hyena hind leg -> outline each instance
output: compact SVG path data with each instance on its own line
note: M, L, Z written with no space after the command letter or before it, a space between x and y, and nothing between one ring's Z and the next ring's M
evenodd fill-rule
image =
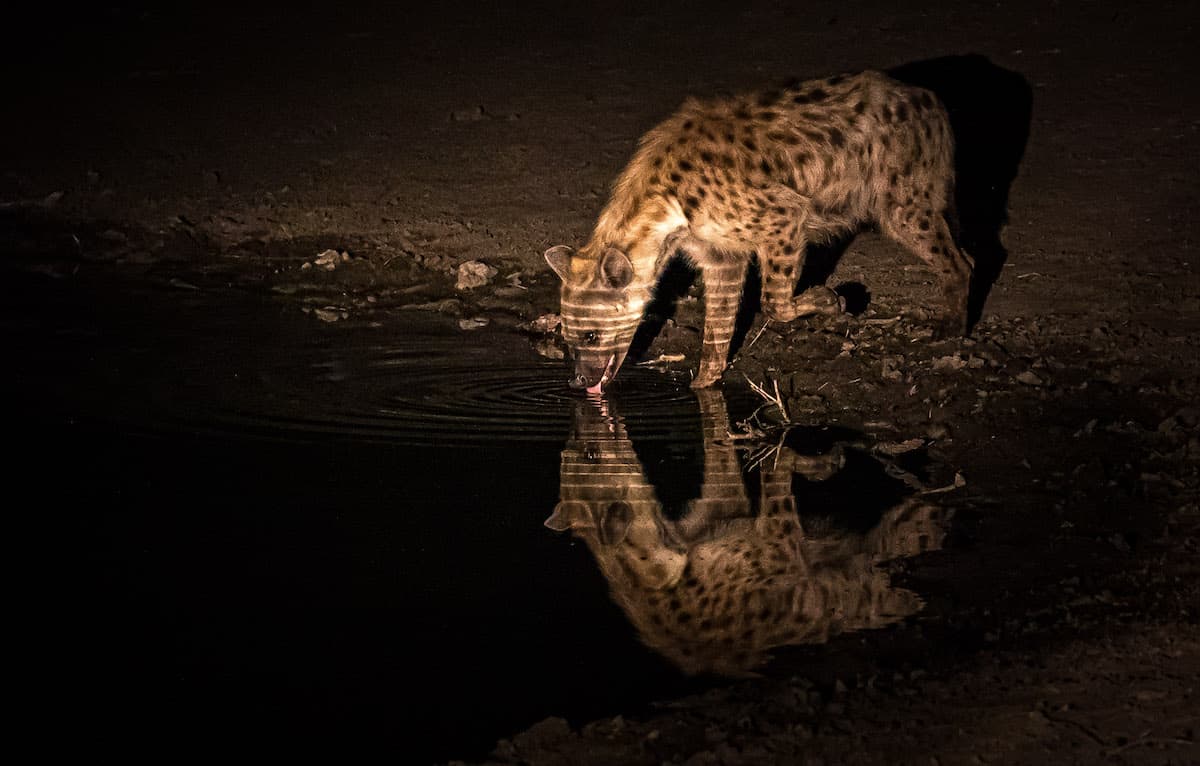
M968 305L973 266L973 260L960 249L946 219L940 213L918 207L900 209L881 227L886 235L915 254L936 273L945 305L940 318L940 334L945 337L962 336L968 332Z
M820 314L839 315L845 311L845 301L832 290L822 285L813 286L800 295L794 295L796 283L801 271L806 243L803 236L793 231L790 236L777 242L766 242L758 248L758 257L762 280L762 307L767 318L774 321L789 322L796 318Z

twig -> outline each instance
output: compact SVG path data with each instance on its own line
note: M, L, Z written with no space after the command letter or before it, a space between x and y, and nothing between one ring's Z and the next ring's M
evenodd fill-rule
M778 465L778 456L781 454L786 437L790 429L784 428L777 443L773 445L763 447L757 452L752 454L748 460L747 466L745 470L748 472L757 469L768 458L774 458L773 471Z
M919 494L926 495L939 494L953 491L966 486L966 481L961 473L956 472L954 480L951 484L941 487L921 490Z
M765 320L763 324L750 343L745 346L745 350L749 350L754 345L770 323L771 320L767 319L769 320Z
M743 372L743 376L752 390L769 403L775 403L775 401L771 395L762 387L751 380Z
M1120 746L1108 749L1105 753L1107 757L1138 746L1158 744L1173 744L1194 746L1198 743L1192 740L1175 737L1148 737L1146 732L1137 738Z
M1103 747L1109 744L1095 731L1091 728L1079 722L1066 718L1050 715L1044 712L1041 714L1049 721L1062 725L1068 725L1076 729L1085 735L1095 743Z

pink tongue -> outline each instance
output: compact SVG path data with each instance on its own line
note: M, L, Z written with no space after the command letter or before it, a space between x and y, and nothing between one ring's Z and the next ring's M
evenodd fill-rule
M610 371L612 371L615 360L615 353L609 360L600 378L596 384L585 389L588 394L593 394L598 395L602 393L603 386L611 379L610 375Z

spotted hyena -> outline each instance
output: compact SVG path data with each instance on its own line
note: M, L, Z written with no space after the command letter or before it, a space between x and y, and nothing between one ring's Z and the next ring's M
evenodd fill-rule
M705 291L705 324L699 369L692 385L699 389L714 384L724 371L748 262L756 254L762 276L762 305L768 319L786 321L809 314L841 312L838 296L822 285L794 295L807 243L839 239L872 222L937 272L945 300L944 329L965 333L972 260L956 245L953 226L953 139L946 111L933 94L870 71L787 85L779 89L708 101L691 99L642 138L638 150L617 181L589 241L577 252L566 246L551 247L544 256L561 281L563 332L576 364L571 386L599 392L618 373L652 290L670 258L681 252L699 268Z

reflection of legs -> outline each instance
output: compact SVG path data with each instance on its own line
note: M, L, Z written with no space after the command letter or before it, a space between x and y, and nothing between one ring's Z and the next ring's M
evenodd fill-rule
M973 262L957 245L945 218L941 214L915 207L898 208L882 227L888 236L915 254L936 272L946 305L942 317L944 333L948 335L961 335L967 332L968 302Z
M723 519L748 518L751 514L750 502L745 490L739 457L729 437L729 420L724 397L718 389L696 390L700 410L704 455L703 479L700 496L688 503L688 512L676 525L678 533L690 544L711 536L715 531L713 525Z
M839 315L843 309L839 296L826 286L814 286L797 297L793 295L803 259L805 240L802 234L794 229L789 234L788 241L775 243L767 242L760 246L758 252L762 283L762 304L764 312L769 319L787 322L799 317L821 314Z
M691 385L696 389L710 386L719 380L726 365L747 268L747 260L737 256L720 256L713 254L701 263L704 287L705 315L702 349L698 372Z

